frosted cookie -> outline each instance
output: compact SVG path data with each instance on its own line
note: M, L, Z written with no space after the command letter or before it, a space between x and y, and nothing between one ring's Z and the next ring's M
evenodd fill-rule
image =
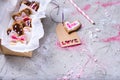
M16 32L18 31L16 31L9 29L8 28L9 36L8 34L8 39L11 45L14 45L19 42L24 43L26 43L26 39L27 40L25 35L23 34L24 35L20 35ZM9 31L10 30L10 33Z
M15 22L12 26L13 31L15 31L18 35L19 36L24 35L23 26L21 22Z
M29 27L25 27L23 28L24 32L31 32L31 28Z
M37 11L39 7L39 3L34 1L32 1L30 7L36 11Z
M67 21L68 22L64 22L64 26L65 30L69 33L73 32L77 30L81 27L81 23L79 21L75 21L72 23L71 23Z
M23 19L20 17L21 15L19 12L14 14L13 13L12 18L14 21L19 21Z
M18 36L13 34L13 35L10 36L10 42L11 44L15 44L19 42L24 43L26 43L26 36L24 35Z
M12 28L8 28L7 31L7 35L11 35L10 34L12 30Z
M12 18L13 18L14 21L22 21L24 17L29 16L33 13L32 12L29 8L26 8L21 11L17 13L13 14Z
M23 0L22 3L28 6L34 10L37 11L39 7L39 3L35 1L29 2L31 1L25 0Z
M29 8L27 8L23 9L21 12L20 10L21 16L24 15L22 16L26 15L24 16L29 16L33 13L32 12Z

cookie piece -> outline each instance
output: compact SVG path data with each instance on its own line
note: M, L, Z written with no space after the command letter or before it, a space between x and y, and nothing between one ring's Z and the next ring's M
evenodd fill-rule
M29 16L33 13L32 12L29 8L26 8L24 9L19 12L12 15L13 20L16 21L22 21L23 18L27 16Z
M11 33L12 29L10 28L8 28L7 31L7 35L9 35Z
M31 2L27 0L23 0L22 3L28 6L30 6Z
M31 27L32 29L32 27L31 23L32 19L28 17L27 17L23 19L25 26L26 27Z
M20 11L21 16L23 15L26 16L24 15L29 16L32 14L32 11L28 8L26 8Z
M22 15L19 13L19 12L12 15L12 19L15 21L19 21L23 18L19 17Z
M22 26L21 22L15 22L12 26L13 31L15 31L18 35L19 36L23 35L24 33L23 28L23 24Z
M68 22L64 22L64 26L65 30L69 33L73 32L77 30L81 27L81 23L79 21L75 21L72 23L71 23L67 21Z
M35 1L29 2L31 1L25 0L23 0L22 3L28 6L34 10L37 11L39 8L39 3Z
M30 7L36 11L37 11L39 7L39 3L34 1L32 1L30 5Z

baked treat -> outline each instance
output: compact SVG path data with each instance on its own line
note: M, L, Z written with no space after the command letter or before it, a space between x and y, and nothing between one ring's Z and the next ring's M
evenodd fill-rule
M22 21L24 17L29 16L33 13L32 12L29 8L26 8L17 13L13 14L12 18L13 18L14 21Z
M21 16L20 18L21 14L20 13L16 13L12 15L12 19L15 21L20 21L21 20Z
M12 29L10 28L8 28L7 31L7 35L9 35L11 33Z
M32 1L30 7L36 11L37 11L39 7L39 3L34 1Z
M29 2L31 1L25 0L23 0L22 3L28 6L34 10L37 11L39 7L39 3L35 1Z
M23 26L21 22L15 22L12 26L13 31L15 31L18 35L19 36L24 35Z
M79 21L75 21L72 23L71 23L67 21L68 22L64 22L64 26L65 30L69 33L73 32L77 30L81 27L81 23Z
M20 12L20 13L22 17L22 14L28 16L29 16L33 13L32 12L29 8L26 8L21 11Z
M30 6L31 2L27 0L23 0L22 3L28 6Z

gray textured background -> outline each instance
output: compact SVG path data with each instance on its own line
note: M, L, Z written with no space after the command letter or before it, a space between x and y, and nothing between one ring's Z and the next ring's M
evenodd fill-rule
M120 30L120 0L78 0L74 0L80 8L81 8L96 22L95 26L88 22L81 14L77 12L75 8L66 0L65 10L65 19L68 21L80 20L82 24L82 28L78 31L78 34L83 44L75 47L63 48L61 48L58 44L58 39L55 31L57 23L51 20L51 18L50 13L51 15L55 15L51 17L55 20L57 20L55 18L61 19L61 16L56 16L54 12L53 12L54 5L50 3L46 11L46 19L43 19L44 28L45 32L45 36L40 41L40 47L36 50L33 53L33 57L31 58L19 57L9 56L5 56L2 54L0 54L0 80L55 80L59 79L66 80L68 79L73 80L120 80L120 36L119 38L118 33ZM113 40L109 42L103 42L102 39L105 39L111 37L113 37L117 35L117 40ZM60 4L64 1L57 0L61 2L57 2ZM89 8L84 7L89 4ZM107 4L105 4L109 2L111 3ZM99 5L97 2L99 1Z

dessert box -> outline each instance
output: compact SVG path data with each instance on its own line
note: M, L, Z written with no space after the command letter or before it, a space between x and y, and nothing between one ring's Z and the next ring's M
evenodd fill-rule
M41 22L41 18L45 18L45 11L47 7L47 4L51 1L49 0L43 0L45 1L40 0L32 1L33 0L27 1L29 0L24 0L23 2L22 0L20 7L18 11L14 13L12 13L12 15L7 18L11 17L9 18L11 18L9 22L8 26L3 26L5 27L0 29L2 29L2 31L0 35L0 51L5 54L8 55L14 55L19 56L32 57L32 51L38 48L39 46L39 41L44 35L44 31L43 26ZM6 24L1 22L0 24ZM14 0L13 3L15 6Z

